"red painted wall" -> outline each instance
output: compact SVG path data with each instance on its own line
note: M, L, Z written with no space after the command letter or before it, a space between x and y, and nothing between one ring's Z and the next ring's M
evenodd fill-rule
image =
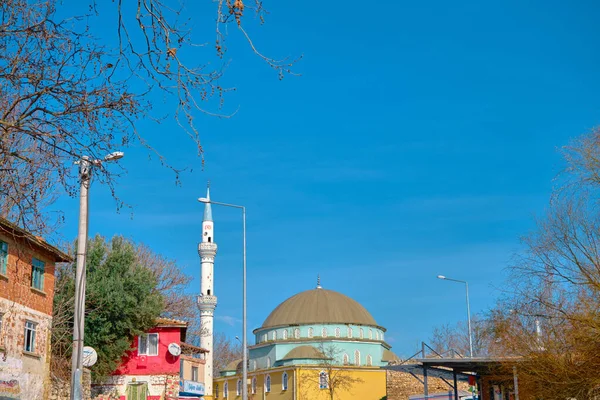
M168 352L168 345L171 343L181 344L181 328L175 327L156 327L148 331L148 333L159 333L158 344L158 356L138 356L137 348L138 346L138 338L134 338L133 350L126 355L121 366L115 371L114 375L150 375L173 374L179 374L180 367L179 360L179 356L175 357Z

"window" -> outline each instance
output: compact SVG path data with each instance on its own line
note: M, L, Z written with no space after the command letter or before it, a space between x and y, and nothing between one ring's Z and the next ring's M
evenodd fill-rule
M251 393L254 394L256 393L257 382L257 378L255 377L253 377L252 380L251 389Z
M253 360L252 369L255 370L257 369L257 361L255 360Z
M299 328L295 328L294 331L294 335L295 339L299 339L300 337L300 330Z
M267 375L265 379L265 392L268 393L271 391L271 380L270 375Z
M322 334L321 336L323 337L327 337L327 328L323 327L322 330Z
M372 329L369 329L369 339L373 339L373 333Z
M7 274L8 252L8 245L6 242L0 241L0 274L6 275Z
M37 324L30 321L26 321L24 331L24 351L32 353L35 352L35 344L36 332Z
M366 361L366 365L368 366L372 366L372 357L371 355L367 355Z
M219 397L219 386L217 383L215 386L215 398L218 399Z
M228 397L228 382L225 382L223 388L223 397L226 398Z
M341 332L340 328L335 328L335 337L338 338L341 336Z
M383 342L384 338L384 333L382 332L380 336L380 337Z
M241 379L238 379L236 385L236 394L238 397L241 393L242 389L242 383Z
M191 380L195 382L199 382L198 371L199 373L198 368L197 366L193 366L192 369L192 375Z
M269 357L267 357L267 368L270 368L271 366L271 358Z
M354 353L354 363L356 366L360 366L360 353L357 349Z
M328 381L326 372L322 371L321 371L319 375L319 389L327 389L328 387Z
M266 333L262 335L262 342L266 342L267 340L267 335Z
M282 335L283 339L286 340L288 339L288 333L287 329L285 330L283 330Z
M31 286L36 289L40 290L44 290L44 275L45 263L35 258L32 258L32 275Z
M348 327L347 334L348 338L352 338L353 336L353 331L351 327Z
M274 331L272 333L272 339L274 342L277 338L277 333L278 332Z
M364 333L363 328L360 328L359 331L359 335L360 339L363 339L364 337Z
M158 341L159 333L151 333L149 334L143 334L139 336L138 341L138 355L157 356L158 354Z
M282 378L282 390L287 390L288 388L288 374L285 372L284 371Z
M314 331L312 327L309 327L308 332L308 338L312 338L314 334Z
M348 365L349 363L349 358L348 354L345 353L343 356L343 363L344 365Z
M146 382L137 382L133 383L129 383L127 386L126 396L127 394L127 400L146 400L148 396L148 386Z

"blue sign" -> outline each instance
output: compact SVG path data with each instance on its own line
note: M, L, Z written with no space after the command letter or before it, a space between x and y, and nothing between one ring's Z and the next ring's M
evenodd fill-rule
M182 380L184 381L180 381L180 395L185 395L189 394L194 395L205 395L205 388L203 383L192 381L186 380Z

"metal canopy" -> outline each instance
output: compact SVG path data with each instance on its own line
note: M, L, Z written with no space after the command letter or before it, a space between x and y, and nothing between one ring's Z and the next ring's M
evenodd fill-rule
M384 369L389 370L409 373L414 376L424 374L423 364L404 364L400 365L388 366L384 367ZM439 368L432 366L427 366L427 375L430 377L440 378L444 380L449 381L453 380L453 371L451 370ZM458 381L467 381L470 374L458 373L456 375Z

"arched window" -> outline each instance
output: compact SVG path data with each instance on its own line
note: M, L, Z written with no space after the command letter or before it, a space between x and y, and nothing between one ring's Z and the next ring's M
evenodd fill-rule
M312 327L309 327L308 330L308 338L312 338L314 334L314 331Z
M357 349L354 353L354 363L356 366L360 366L360 353Z
M373 333L372 329L369 329L369 339L373 339Z
M282 336L284 340L287 340L288 338L288 332L286 328L285 330L283 330Z
M288 374L285 372L284 371L282 378L282 390L287 390L288 388Z
M295 328L294 331L294 335L295 339L299 339L300 337L300 330L299 328Z
M323 327L322 330L322 334L321 336L323 337L327 337L327 328Z
M254 359L252 365L252 369L253 371L257 370L257 361L255 360Z
M351 327L348 327L347 332L347 334L348 338L352 338L353 336L353 331Z
M265 392L268 393L271 391L271 380L270 375L266 375L265 380Z
M319 375L319 389L327 389L328 387L328 380L327 375L325 371L321 371Z
M236 394L238 397L241 393L242 387L242 383L241 379L238 379L236 385Z
M348 354L345 353L343 356L343 363L344 365L348 365L349 363L349 358Z
M372 366L372 357L371 355L367 355L366 361L366 365L368 366Z
M335 328L335 337L338 338L341 336L341 332L340 328Z
M266 342L267 340L267 335L266 333L262 335L262 342Z
M225 382L223 388L223 397L226 398L228 397L228 382Z
M381 335L381 339L383 342L384 338L384 334L382 331Z
M363 328L360 328L359 331L359 335L360 339L363 339L364 337L364 333Z
M272 333L272 339L274 342L277 338L277 333L278 332L274 331Z
M219 397L219 386L217 383L215 386L215 398L218 399Z
M377 331L375 331L375 339L378 340L379 340L379 332Z
M257 378L255 377L253 377L252 380L251 389L251 393L254 394L256 393L257 382Z
M269 357L267 357L267 368L271 368L271 358Z

